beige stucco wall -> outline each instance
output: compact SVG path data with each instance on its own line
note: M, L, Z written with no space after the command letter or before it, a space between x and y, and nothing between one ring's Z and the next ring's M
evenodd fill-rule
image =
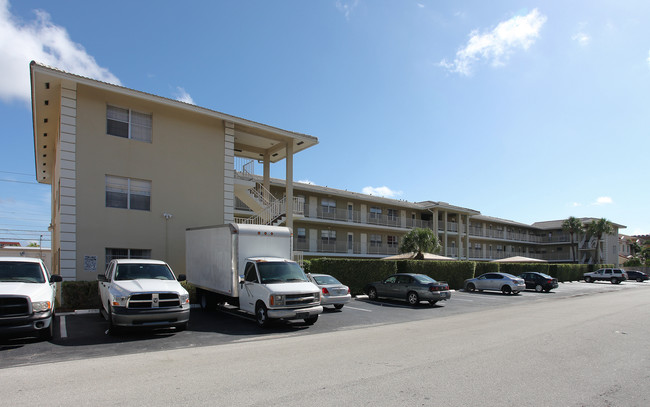
M224 125L222 121L176 110L144 100L132 98L79 85L77 92L76 178L76 224L77 280L93 280L104 268L106 248L150 249L152 258L168 261L177 274L185 272L185 228L223 223L224 181ZM152 183L150 211L109 208L105 205L105 175L110 175L148 180ZM138 141L106 135L106 104L153 114L153 130L152 143ZM93 272L84 271L84 256L97 256L97 270ZM169 213L174 216L167 222L162 213Z

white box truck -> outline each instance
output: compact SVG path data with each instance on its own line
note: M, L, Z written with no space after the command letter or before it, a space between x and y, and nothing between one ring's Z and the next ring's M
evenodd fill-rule
M196 287L199 300L202 307L206 310L224 302L239 308L243 312L253 315L260 326L267 326L270 320L288 320L303 319L308 325L315 323L323 309L320 303L320 289L310 282L298 264L292 260L292 232L290 228L273 226L236 224L232 223L224 225L186 229L186 270L188 281Z

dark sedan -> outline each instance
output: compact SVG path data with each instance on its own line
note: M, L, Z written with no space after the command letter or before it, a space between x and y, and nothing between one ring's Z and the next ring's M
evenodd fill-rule
M558 287L558 283L557 279L550 276L546 274L537 272L527 272L518 276L525 280L527 290L528 289L533 289L537 292L543 292L541 291L549 292L553 289Z
M642 282L648 280L650 277L646 273L639 271L633 271L631 270L626 272L628 276L628 280L635 280L638 282Z
M451 294L447 282L439 282L429 276L420 274L411 274L402 273L392 275L384 280L368 284L364 289L370 300L375 300L381 297L405 300L411 305L416 305L421 301L427 301L432 305L441 300L447 300L451 298Z

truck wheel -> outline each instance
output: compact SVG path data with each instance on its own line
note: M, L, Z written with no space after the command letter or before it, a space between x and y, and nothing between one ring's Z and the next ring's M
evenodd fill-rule
M338 310L342 309L344 305L345 304L334 304L334 308Z
M186 322L179 324L175 325L175 328L177 332L181 332L187 329L188 325L188 322Z
M618 284L619 282L617 278L612 278L611 280L611 284Z
M39 334L40 339L47 341L53 340L53 336L54 332L53 328L55 317L56 316L52 315L49 327L40 331Z
M119 330L118 326L114 325L113 318L110 303L108 306L107 318L108 322L108 334L111 335L117 335Z
M313 325L317 321L319 316L317 315L307 318L305 318L304 321L306 325Z
M268 327L269 323L268 315L266 306L263 304L259 304L256 308L255 314L257 323L260 327Z

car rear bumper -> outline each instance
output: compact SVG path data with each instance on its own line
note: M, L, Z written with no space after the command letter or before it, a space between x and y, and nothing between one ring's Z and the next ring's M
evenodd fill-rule
M320 305L311 307L294 309L268 309L267 312L268 317L274 319L303 319L312 317L322 313L324 308Z
M449 291L425 291L423 292L418 294L421 300L432 301L439 301L443 300L445 301L451 298L451 292Z
M329 296L323 295L321 298L321 305L326 305L345 304L350 302L351 300L351 296L352 295L349 294L342 296Z
M129 309L122 307L113 307L113 323L118 326L129 327L160 326L171 326L188 322L190 317L190 309L188 305L186 308L158 309Z

